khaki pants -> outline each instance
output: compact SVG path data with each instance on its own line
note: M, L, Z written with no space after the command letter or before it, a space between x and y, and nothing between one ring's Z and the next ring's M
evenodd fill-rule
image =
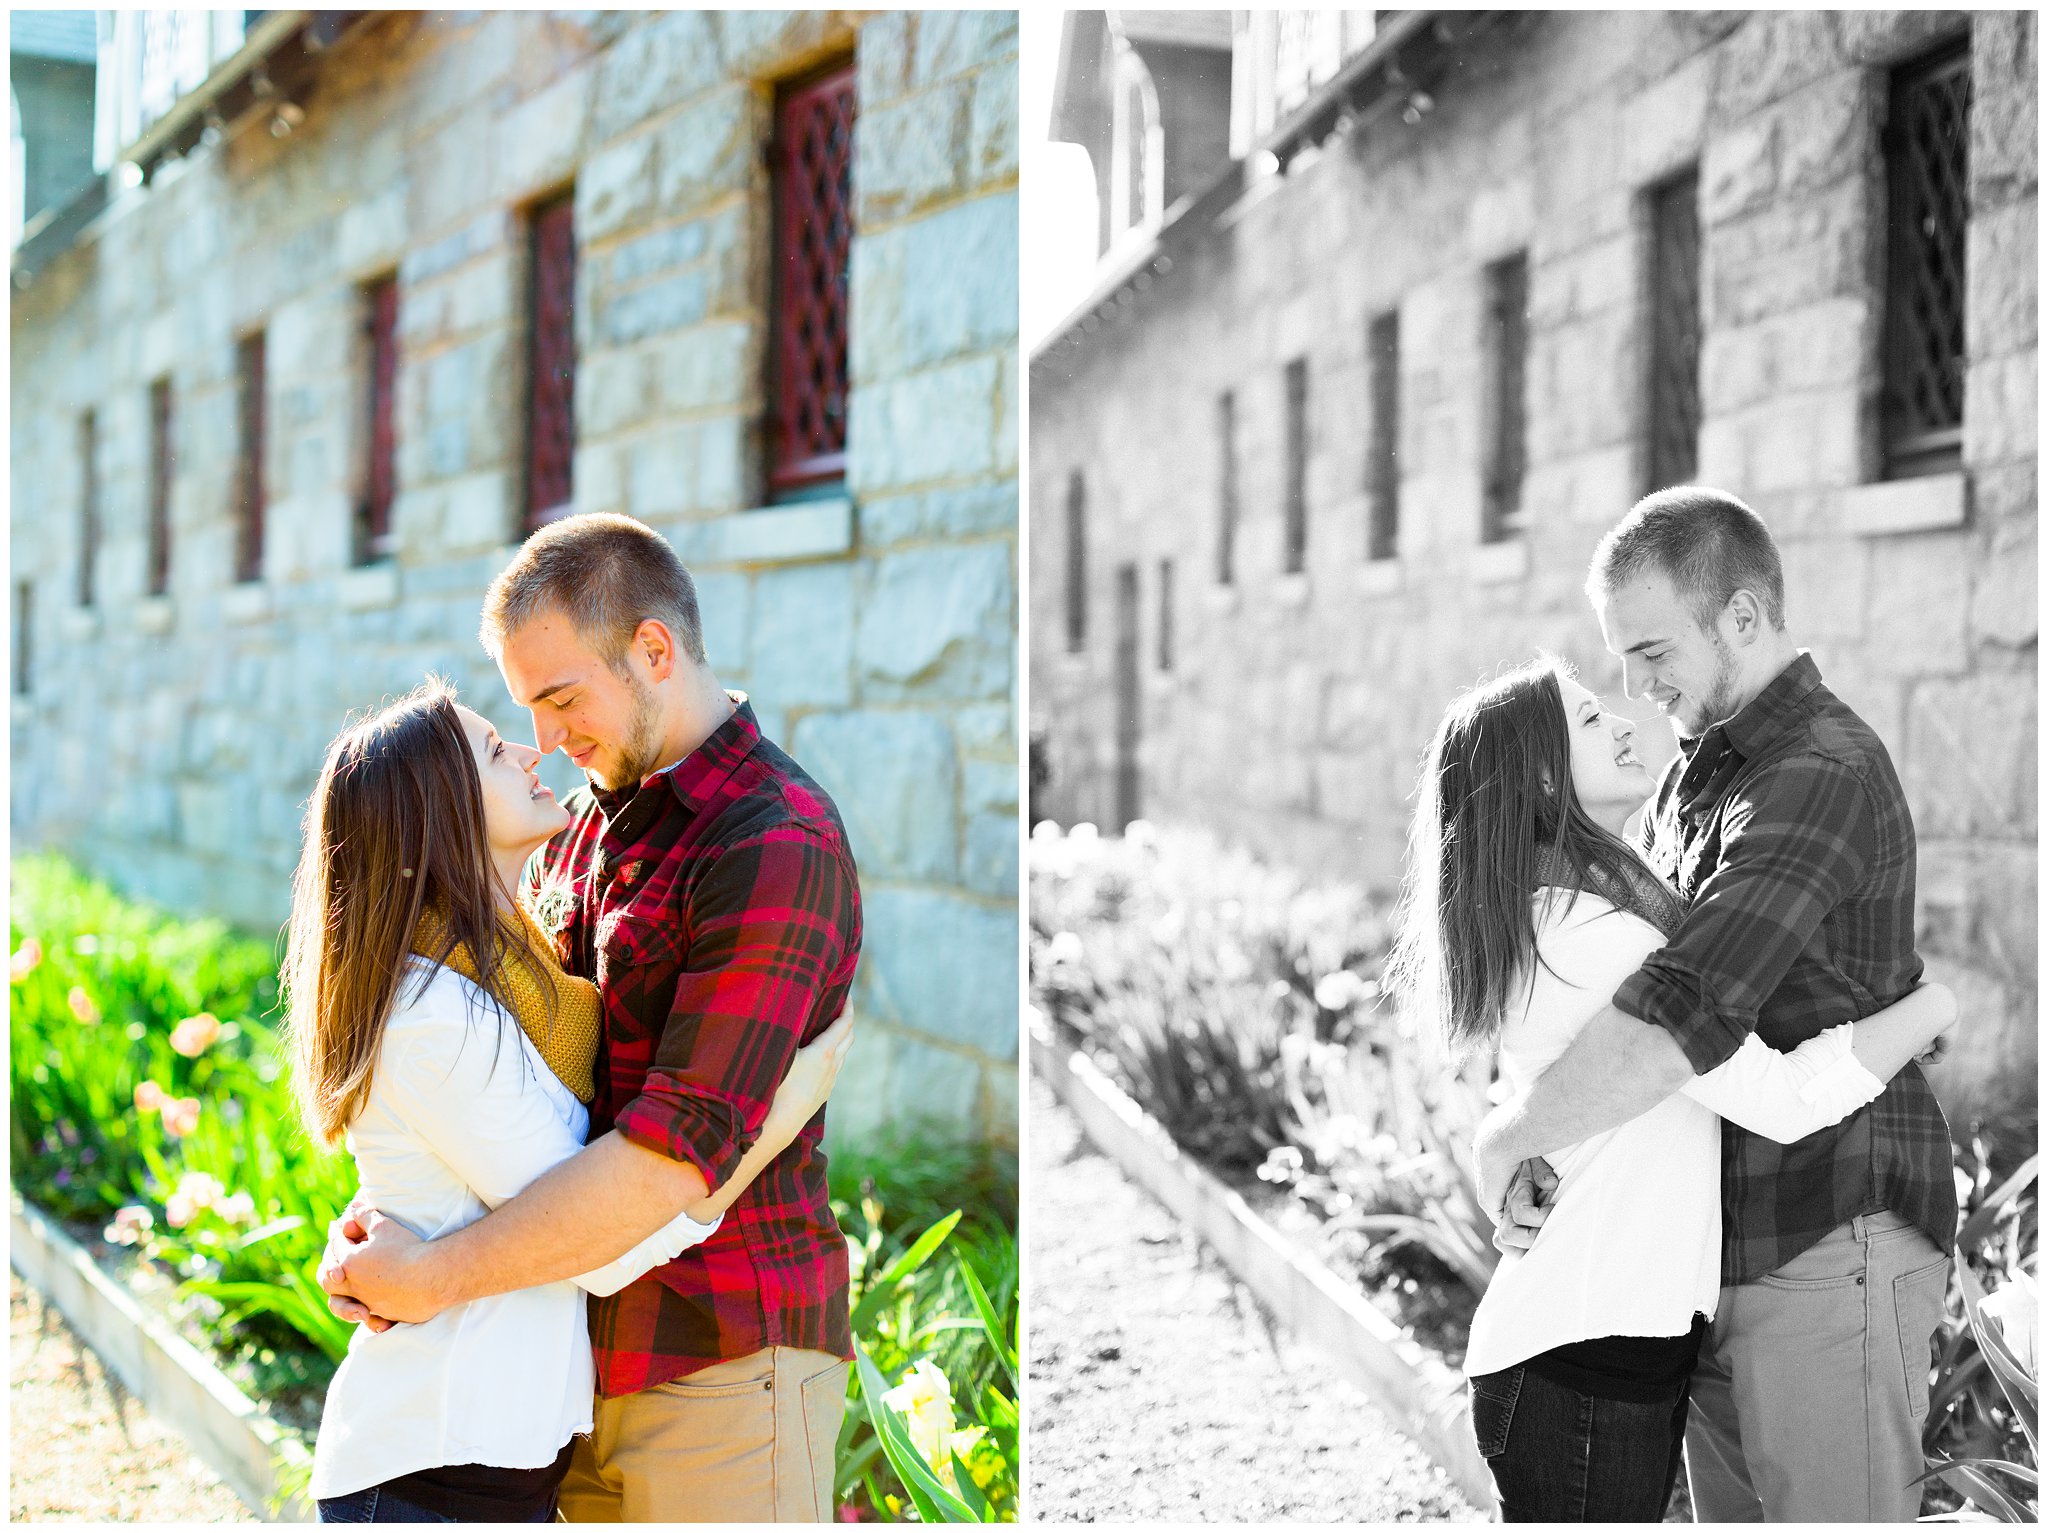
M1694 1375L1686 1456L1696 1521L1909 1522L1917 1518L1923 1486L1912 1482L1926 1468L1919 1440L1928 1407L1933 1335L1942 1317L1950 1258L1902 1217L1884 1212L1857 1217L1781 1268L1753 1282L1721 1289L1719 1308Z
M630 1395L596 1401L593 1435L576 1439L572 1462L558 1499L562 1520L609 1522L831 1521L835 1452L844 1409L847 1362L821 1352L775 1346Z

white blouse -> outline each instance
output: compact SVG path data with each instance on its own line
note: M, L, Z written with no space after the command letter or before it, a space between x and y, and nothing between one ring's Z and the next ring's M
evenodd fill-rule
M420 1469L470 1463L530 1469L550 1464L573 1434L591 1430L595 1381L583 1292L611 1294L717 1229L681 1215L609 1265L572 1280L527 1288L459 1305L422 1324L400 1324L380 1334L359 1326L326 1396L310 1486L315 1499L344 1495ZM384 1037L367 1104L346 1133L364 1200L428 1240L471 1224L584 1147L589 1113L544 1063L525 1033L478 986L444 967L410 1000L422 963L410 963Z
M1713 1317L1718 1302L1721 1258L1720 1119L1787 1144L1839 1121L1880 1094L1885 1085L1854 1059L1848 1022L1781 1053L1752 1034L1729 1060L1633 1120L1546 1157L1560 1178L1555 1202L1531 1249L1506 1251L1474 1318L1464 1370L1471 1377L1501 1371L1560 1345L1610 1335L1673 1337L1688 1331L1695 1311ZM1502 1072L1517 1093L1527 1089L1664 939L1654 926L1587 892L1566 910L1567 896L1553 889L1538 896L1537 945L1540 956L1524 1007L1507 1021L1499 1044Z

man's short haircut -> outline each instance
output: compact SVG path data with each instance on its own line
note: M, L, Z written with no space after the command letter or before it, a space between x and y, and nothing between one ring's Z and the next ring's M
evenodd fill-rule
M633 636L642 622L652 618L668 626L681 650L699 665L706 661L694 580L663 537L636 519L614 513L587 513L552 522L527 538L513 562L494 580L483 603L480 638L487 651L497 658L508 635L548 610L559 610L571 623L580 640L616 671L621 671Z
M1703 629L1710 629L1737 590L1747 589L1756 597L1772 630L1784 628L1783 574L1779 553L1762 519L1750 507L1728 493L1695 485L1663 489L1641 499L1596 547L1586 584L1587 596L1597 604L1623 582L1650 569L1666 575Z

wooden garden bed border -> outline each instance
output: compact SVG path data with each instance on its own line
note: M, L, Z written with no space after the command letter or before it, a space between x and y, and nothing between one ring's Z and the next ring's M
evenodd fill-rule
M1034 1067L1072 1110L1093 1142L1206 1242L1288 1330L1313 1344L1338 1372L1362 1389L1449 1477L1465 1497L1485 1514L1494 1508L1494 1486L1472 1436L1466 1382L1407 1336L1352 1285L1266 1223L1240 1196L1176 1145L1165 1130L1082 1053L1062 1045L1033 1018L1030 1051Z
M303 1468L306 1452L299 1440L276 1424L211 1361L104 1269L49 1215L11 1189L10 1265L62 1315L85 1343L155 1417L176 1431L260 1521L313 1521L311 1508L297 1496L284 1503L281 1516L268 1509L277 1493L280 1463Z

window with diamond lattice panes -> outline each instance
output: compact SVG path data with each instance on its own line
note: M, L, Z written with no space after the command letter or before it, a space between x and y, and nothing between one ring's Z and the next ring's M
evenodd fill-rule
M266 345L263 331L245 338L238 346L237 387L239 426L239 455L237 485L235 577L240 583L260 580L262 573L266 503L264 470Z
M1500 542L1521 533L1521 493L1526 460L1524 391L1527 347L1527 254L1517 254L1488 266L1485 348L1487 390L1486 442L1481 541Z
M1285 485L1283 567L1288 574L1304 571L1307 537L1308 377L1305 357L1288 362L1285 372L1286 413L1286 481Z
M775 277L768 482L770 498L792 498L827 490L844 479L847 447L849 259L852 213L853 136L856 116L855 72L850 63L783 91L778 99L774 151Z
M95 600L95 576L101 530L101 521L97 458L98 454L96 413L87 410L79 422L79 452L81 476L80 511L80 545L77 575L77 605L82 608L92 607Z
M398 292L395 278L387 277L369 285L363 292L368 456L356 528L354 563L361 565L388 558L392 553L391 510L395 495L395 402Z
M1888 274L1885 297L1884 462L1888 478L1952 470L1960 465L1966 367L1966 239L1969 211L1968 150L1971 85L1970 55L1966 47L1952 48L1900 71L1893 77L1884 141L1889 199Z
M1648 403L1647 491L1690 482L1696 476L1700 407L1701 294L1697 172L1689 171L1652 190L1648 195L1651 328Z
M1368 346L1370 401L1370 431L1368 443L1368 558L1374 560L1394 559L1398 551L1399 517L1399 311L1389 311L1374 318L1368 328Z
M164 377L153 382L150 389L150 442L147 539L147 592L154 597L168 593L171 553L170 493L175 461L173 441L173 408L170 380Z
M565 193L535 207L530 220L530 293L528 457L525 525L528 532L571 512L573 493L575 343L574 320L576 261L573 195Z
M1218 525L1216 556L1216 584L1223 586L1233 585L1235 575L1234 556L1240 510L1237 451L1235 398L1231 392L1225 392L1219 397L1217 409L1218 436L1221 458L1220 469Z
M1067 647L1070 652L1080 652L1086 645L1086 491L1082 474L1077 470L1070 475L1066 507L1066 570L1064 610Z

